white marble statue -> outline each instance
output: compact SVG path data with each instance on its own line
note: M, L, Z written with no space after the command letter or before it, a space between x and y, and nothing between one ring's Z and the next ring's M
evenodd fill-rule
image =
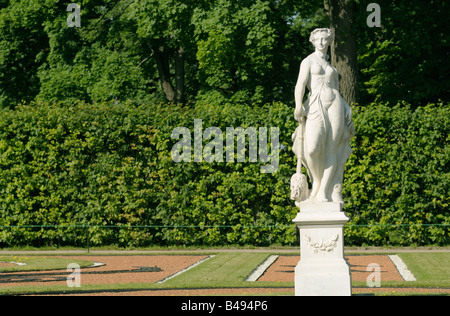
M292 137L294 143L293 150L297 158L297 173L291 178L291 198L296 201L296 205L305 200L316 202L330 202L343 203L342 196L342 186L344 165L352 151L350 145L351 138L354 134L354 128L351 118L351 108L339 92L339 78L337 70L329 63L327 52L329 46L333 39L333 33L327 28L318 28L311 33L310 40L315 48L314 52L304 59L301 63L298 81L295 88L295 101L296 105L294 115L299 124ZM313 187L309 191L306 176L302 174L302 164L306 168ZM307 100L302 103L307 87L309 94Z

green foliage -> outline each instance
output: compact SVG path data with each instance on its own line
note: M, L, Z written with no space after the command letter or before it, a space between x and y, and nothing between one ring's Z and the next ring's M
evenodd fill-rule
M197 7L192 17L196 47L196 59L198 63L198 70L197 75L201 84L197 98L205 100L224 98L234 103L253 102L260 104L274 100L291 101L301 59L309 53L311 47L308 42L309 35L308 31L313 25L318 26L324 21L323 12L318 9L323 3L319 1L311 1L307 3L294 1L247 1L218 0L209 2L209 6Z
M276 101L293 104L293 92L301 60L311 53L312 47L308 40L313 28L329 25L323 0L298 1L290 0L211 0L205 1L183 0L85 0L81 2L81 28L67 27L67 3L56 0L18 0L0 2L0 107L13 108L22 101L29 102L36 100L73 104L79 101L96 102L115 100L130 101L136 104L188 100L220 100L233 103L264 103ZM449 37L446 31L450 3L446 0L397 2L384 0L378 1L382 12L382 24L380 28L367 27L367 2L358 0L356 4L355 28L358 47L359 104L365 105L373 102L394 104L402 99L415 107L447 100L450 95L448 75L450 71L445 52L449 51ZM171 92L180 91L179 99L170 99Z
M29 102L38 99L44 102L61 102L68 104L116 99L140 104L144 102L166 101L168 94L161 87L161 79L167 85L182 90L184 100L206 100L218 97L225 101L266 103L275 100L291 101L293 88L301 58L307 55L311 46L302 44L308 39L307 30L322 23L316 17L311 18L322 4L320 0L315 0L305 4L294 1L235 1L227 0L205 1L144 0L140 1L126 0L86 0L81 3L81 28L71 28L67 26L67 5L55 0L38 1L34 0L10 1L0 12L0 107L13 107L22 101ZM182 48L182 61L177 63L175 56Z
M355 244L366 243L372 245L401 245L448 244L450 236L448 226L450 219L449 206L450 198L448 192L450 184L450 136L449 104L440 103L428 105L414 110L409 105L399 104L393 107L386 105L372 105L365 108L355 108L354 121L357 136L353 139L352 147L355 153L348 160L344 184L346 209L350 214L352 224L369 226L369 228L355 227L347 230L348 235ZM437 224L443 226L427 226L431 224ZM399 225L393 227L384 225Z
M52 0L41 1L35 0L24 0L22 1L10 1L9 5L1 9L0 14L0 107L13 107L22 100L31 101L35 97L39 90L39 81L37 75L37 70L43 61L44 55L44 51L48 49L49 44L46 35L41 26L46 16L51 16L54 12L54 4L58 1Z
M291 108L281 103L268 104L262 107L237 104L217 105L200 103L190 105L154 104L136 107L131 104L111 102L91 105L83 103L70 107L40 103L20 106L15 110L3 110L0 117L0 226L12 226L0 229L0 246L27 245L85 245L87 234L83 225L99 226L88 228L90 245L144 246L149 245L201 245L248 244L263 246L272 244L291 245L298 243L296 229L291 222L297 211L289 197L289 179L296 169L290 136L296 125ZM449 163L450 159L448 104L431 105L415 110L406 105L372 105L366 108L354 108L354 121L357 132L352 144L354 152L347 164L344 185L345 209L351 217L351 225L346 230L346 243L356 245L407 245L448 244L450 215L448 211ZM239 162L174 162L171 157L171 150L176 141L170 137L173 129L180 126L188 127L194 133L194 119L202 119L203 129L214 126L225 132L227 127L279 127L281 144L279 169L276 173L264 174L260 172L261 163ZM14 227L29 225L56 225L61 227ZM132 227L148 225L153 228ZM394 228L382 225L400 225Z
M10 245L84 244L86 238L85 229L73 225L119 225L125 228L89 228L90 243L99 245L198 244L215 245L229 243L254 243L264 245L272 243L290 243L296 237L294 228L250 228L245 226L258 225L285 225L296 212L289 204L288 181L290 170L283 161L292 161L292 156L285 151L281 156L281 168L277 174L260 174L260 164L240 163L174 163L170 151L175 142L170 136L173 129L178 126L192 127L194 118L202 118L204 126L218 126L225 130L225 126L279 126L285 136L294 128L293 119L287 120L289 109L279 104L265 106L265 115L260 115L259 109L246 106L229 106L218 110L215 106L199 105L195 110L175 105L144 106L137 108L127 104L105 104L89 105L82 103L74 107L39 104L18 107L15 111L4 111L0 123L0 207L1 211L0 226L36 225L66 225L58 229L38 228L10 228L2 231L0 243ZM163 227L151 229L127 228L128 225L183 226L177 229ZM185 228L184 226L238 226L210 228ZM280 210L280 201L289 207ZM282 141L287 148L289 136ZM285 232L290 232L290 238L284 238Z
M196 10L193 18L196 28L195 32L198 45L197 57L199 64L200 76L204 78L207 85L213 88L233 92L239 91L238 87L250 89L265 76L273 71L272 62L277 35L269 3L258 1L248 6L234 1L222 0L216 2L206 10Z
M382 27L369 29L365 27L358 28L358 65L361 70L360 79L361 102L369 103L373 101L378 102L390 102L394 104L399 100L403 100L415 106L443 100L447 101L450 96L450 83L446 78L450 72L450 65L446 60L447 54L442 52L449 51L450 47L449 37L446 33L448 16L450 5L448 1L441 0L426 2L420 0L397 2L386 0L377 1L381 8L382 13ZM364 25L367 14L359 14L357 17L359 21L357 25ZM367 3L361 1L361 9L362 13Z

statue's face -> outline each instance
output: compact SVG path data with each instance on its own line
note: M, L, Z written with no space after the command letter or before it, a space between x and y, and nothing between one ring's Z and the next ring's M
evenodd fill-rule
M327 49L330 43L329 41L327 32L318 32L315 36L314 45L317 49L322 50L323 50Z
M290 194L291 198L291 199L295 200L296 198L299 194L299 189L297 184L293 182L292 181L290 185L291 195Z

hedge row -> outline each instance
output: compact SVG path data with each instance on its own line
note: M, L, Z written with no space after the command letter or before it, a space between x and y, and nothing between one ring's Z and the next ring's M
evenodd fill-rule
M34 104L0 112L0 227L0 247L19 245L85 245L87 236L86 229L76 225L104 226L89 228L89 245L147 246L152 245L201 245L250 244L260 246L273 244L294 245L298 242L297 233L291 222L297 211L289 197L289 180L295 169L295 158L292 152L290 136L296 127L291 108L279 102L263 106L190 104L183 106L168 104L135 106L130 104L103 103L94 105L81 103L73 106ZM346 230L346 243L356 245L407 245L448 244L450 217L448 209L449 197L449 104L432 104L415 110L406 105L375 105L354 108L354 121L357 133L352 145L354 153L348 162L344 185L345 209L351 217L350 225ZM178 141L170 136L176 127L189 127L194 142L194 119L202 119L203 130L209 127L218 127L225 133L227 127L278 127L280 132L279 168L275 173L261 173L262 161L248 162L174 162L170 151ZM40 227L22 227L34 225L60 225L56 228ZM204 146L212 140L203 139ZM386 225L400 225L395 229ZM147 228L133 226L153 226Z
M399 104L393 107L381 105L355 109L355 126L357 135L351 144L354 152L348 161L345 184L346 208L352 218L350 223L372 227L356 227L347 230L347 239L356 244L383 245L425 245L432 244L445 245L450 243L450 213L449 209L450 195L450 107L448 103L440 103L414 109L406 104ZM393 227L388 225L398 225Z

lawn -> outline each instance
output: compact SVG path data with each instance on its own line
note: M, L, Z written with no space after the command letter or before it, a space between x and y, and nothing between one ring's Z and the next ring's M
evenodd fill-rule
M181 275L166 282L165 285L174 288L191 288L214 287L230 287L275 286L280 286L280 282L248 282L244 279L250 275L253 270L264 261L271 254L257 253L221 253L193 269L186 272ZM288 282L287 286L294 284Z
M414 286L427 287L439 287L450 288L450 253L405 253L399 255L416 278L417 282L407 282L413 284L417 284Z
M0 272L36 271L51 270L67 269L67 266L72 263L78 264L80 267L84 267L91 266L93 262L86 260L79 260L67 259L50 256L27 256L23 255L19 256L11 256L0 256L0 262L4 263L8 263L13 262L21 264L8 267L0 267Z

